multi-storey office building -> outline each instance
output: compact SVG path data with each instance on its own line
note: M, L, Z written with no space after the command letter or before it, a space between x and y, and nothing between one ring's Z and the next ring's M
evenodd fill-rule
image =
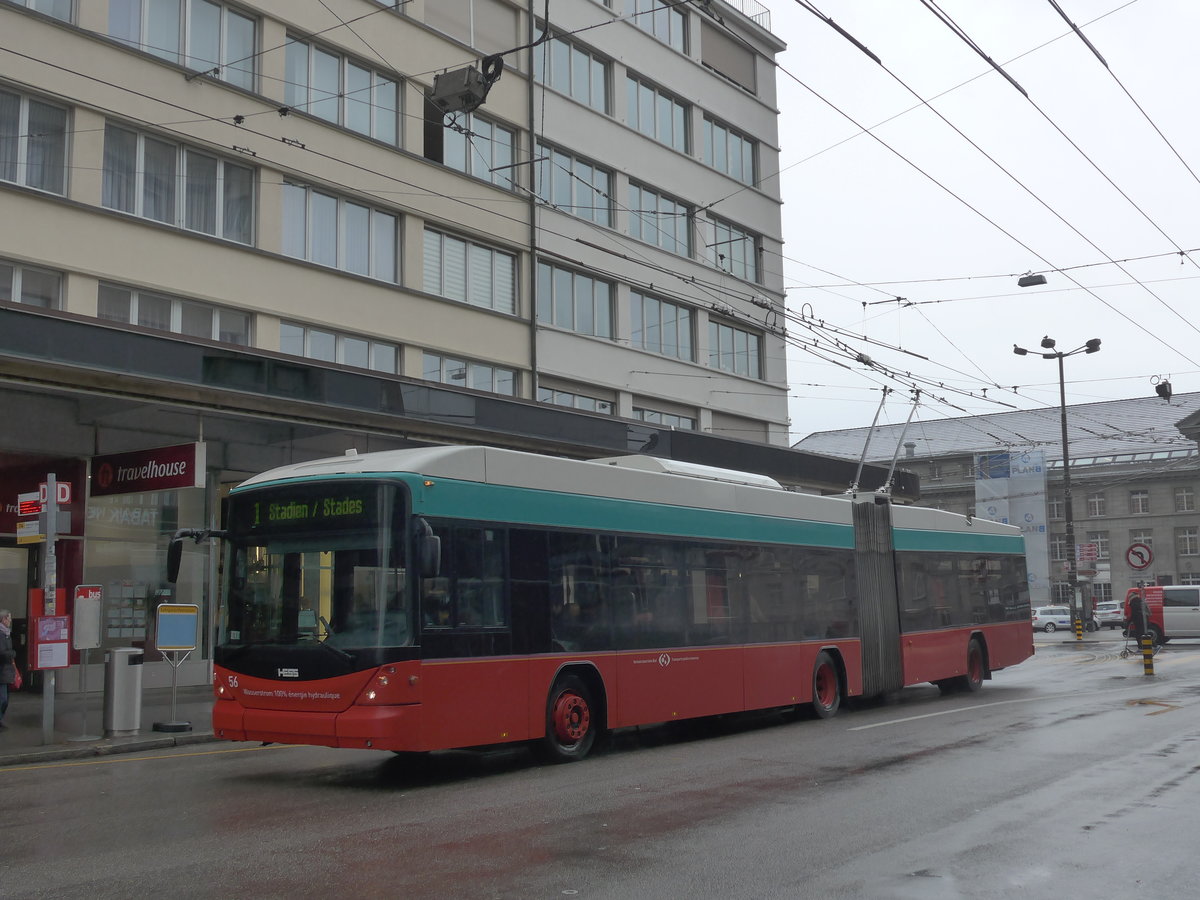
M1073 405L1067 408L1073 530L1081 580L1090 586L1084 600L1123 599L1127 589L1140 584L1200 584L1200 459L1195 442L1200 435L1200 393L1173 396L1169 404L1153 398ZM1032 600L1069 602L1067 564L1072 550L1067 541L1060 408L1052 408L895 425L816 433L796 443L797 448L828 455L859 458L869 432L871 460L889 462L899 445L901 465L920 479L920 504L972 515L988 516L978 486L995 474L988 466L999 453L1016 460L1031 450L1044 454L1045 483L1037 496L1019 498L1029 523L1026 548L1033 552L1040 542L1047 555L1046 584L1031 584ZM1031 560L1031 574L1039 567Z
M0 417L0 601L21 619L50 609L26 595L55 575L68 613L74 584L103 586L102 646L152 645L153 605L167 596L209 609L216 560L199 548L174 591L161 583L163 548L175 527L217 522L221 492L250 473L293 459L424 442L470 441L582 456L638 451L763 472L808 489L829 489L844 480L843 463L809 459L788 449L774 56L783 46L753 0L688 4L641 0L410 0L404 3L187 0L0 0ZM71 490L54 571L18 513L16 500L53 474ZM445 115L426 98L439 74L469 66L498 77L477 109ZM196 678L203 675L207 629L201 629Z

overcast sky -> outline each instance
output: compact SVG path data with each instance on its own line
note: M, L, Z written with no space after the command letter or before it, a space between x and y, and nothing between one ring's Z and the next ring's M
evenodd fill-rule
M893 388L879 421L903 422L909 413L911 392L880 366L927 382L916 417L927 419L1058 405L1057 361L1012 354L1014 342L1035 351L1045 334L1067 351L1100 337L1102 350L1065 360L1068 404L1136 397L1160 404L1151 379L1168 376L1176 394L1200 389L1200 334L1195 296L1200 285L1200 131L1195 93L1200 81L1200 3L1193 0L1057 0L1108 63L1107 70L1047 0L930 0L1028 93L1025 97L919 0L819 0L817 7L882 60L883 67L793 0L764 0L772 13L772 31L789 44L779 61L785 258L765 261L782 267L788 289L791 339L813 350L793 349L789 367L793 435L870 425L885 385ZM1029 271L1046 274L1046 286L1019 289L1016 277ZM852 361L861 351L876 367Z

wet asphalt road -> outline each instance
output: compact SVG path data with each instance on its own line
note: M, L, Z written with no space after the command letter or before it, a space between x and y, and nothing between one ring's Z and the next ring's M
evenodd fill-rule
M1187 896L1196 880L1194 812L1200 804L1200 644L1171 645L1156 658L1156 677L1145 679L1140 659L1120 659L1121 638L1111 632L1104 641L1076 648L1065 635L1036 635L1036 658L998 675L978 694L943 697L932 687L909 688L889 702L860 705L829 721L785 722L778 716L622 733L589 761L565 766L540 766L522 749L488 753L449 753L414 759L367 752L213 744L145 754L0 769L0 897L309 897L586 898L813 897L882 898Z

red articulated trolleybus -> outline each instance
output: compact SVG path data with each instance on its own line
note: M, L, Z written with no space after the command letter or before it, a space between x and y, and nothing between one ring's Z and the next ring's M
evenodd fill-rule
M338 457L283 467L252 478L230 493L224 531L179 531L169 556L176 573L182 540L221 537L225 544L215 671L214 732L225 739L415 752L534 741L552 761L580 760L605 730L757 709L794 708L832 717L846 696L871 696L923 682L976 691L993 672L1030 657L1032 645L1023 540L1017 528L930 509L893 506L884 496L824 497L786 491L769 478L642 456L576 461L477 446L444 446Z

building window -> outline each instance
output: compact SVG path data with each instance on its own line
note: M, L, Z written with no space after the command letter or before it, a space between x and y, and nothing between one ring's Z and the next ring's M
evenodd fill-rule
M1067 546L1067 540L1065 535L1051 535L1049 544L1050 556L1051 561L1065 561L1068 559Z
M745 136L712 118L704 116L704 163L748 185L756 185L756 164L757 142Z
M687 53L687 14L679 7L687 5L676 2L667 3L662 0L634 0L633 20L642 29L681 53Z
M670 95L631 75L627 77L627 122L640 132L683 153L688 152L688 105Z
M1174 490L1174 503L1176 512L1188 512L1195 511L1195 495L1192 487L1176 487Z
M327 121L393 145L398 143L399 97L399 82L341 55L289 35L286 47L286 68L285 101L290 106Z
M0 300L19 303L30 306L49 309L61 309L61 292L63 275L59 272L29 266L10 261L0 260Z
M709 325L709 366L753 378L761 378L761 336L739 328L710 320Z
M631 345L636 348L694 362L693 315L690 308L636 292L631 292Z
M549 41L534 48L534 79L603 113L609 113L609 63L579 46L559 37L554 37ZM540 40L545 27L539 22L535 41Z
M1194 526L1175 528L1176 540L1176 548L1178 556L1193 556L1200 555L1200 528Z
M1107 602L1111 602L1113 598L1113 592L1111 583L1095 582L1092 585L1093 601L1096 603Z
M1146 514L1150 513L1150 499L1149 490L1131 490L1129 494L1129 508L1130 514Z
M280 351L292 355L392 374L399 372L399 349L397 345L363 337L320 329L287 322L280 322Z
M1054 605L1069 606L1073 601L1073 593L1070 584L1065 582L1057 582L1052 585L1052 597Z
M516 261L514 255L426 228L424 235L424 256L423 289L432 294L509 314L515 313L515 279Z
M1109 559L1109 541L1108 532L1087 532L1086 537L1087 542L1096 546L1096 556L1098 560L1105 560Z
M563 211L598 224L612 227L612 175L611 171L558 149L539 144L536 153L537 161L534 165L535 192L541 200Z
M396 215L336 196L325 194L307 186L284 182L283 205L284 220L283 251L286 255L360 275L395 283L398 279L398 219Z
M1182 573L1179 580L1179 584L1186 586L1200 585L1200 573Z
M685 256L691 256L690 226L692 211L688 206L667 196L631 181L629 187L630 236L657 246L670 252Z
M1047 498L1047 514L1049 519L1061 519L1065 518L1065 502L1062 495L1053 495Z
M702 20L700 56L702 64L741 87L752 94L756 92L757 76L757 57L754 51L734 35L726 33L717 26Z
M611 283L539 261L537 285L537 318L541 321L581 334L605 338L612 338L612 302L613 288Z
M72 16L72 0L8 0L18 6L22 6L43 14L70 23Z
M425 23L430 26L469 46L477 48L486 54L509 50L520 42L517 38L517 10L503 0L438 0L424 4ZM404 7L405 1L398 5Z
M1089 517L1101 517L1106 515L1106 498L1104 492L1092 492L1087 495L1087 513Z
M12 93L0 89L0 180L62 195L65 191L66 171L66 135L67 113L66 109Z
M200 71L218 70L214 76L250 91L255 88L256 24L253 19L211 0L108 0L108 36L161 58Z
M759 281L758 250L760 245L758 236L726 221L710 216L714 230L714 242L708 249L708 259L711 264L743 280L754 282Z
M136 325L147 328L243 346L250 346L250 317L248 313L178 297L150 292L101 282L98 295L98 317L103 320Z
M565 407L609 415L613 415L613 402L571 392L538 387L538 401Z
M516 396L516 373L510 369L489 364L446 357L436 354L424 352L423 378L427 380L507 396Z
M696 418L643 408L633 407L633 417L646 423L683 430L696 430Z
M182 228L248 244L253 240L253 170L196 150L108 124L105 129L105 139L102 202L105 207Z
M1141 530L1130 530L1130 543L1141 543L1153 549L1153 531L1149 529L1143 529Z
M445 115L433 103L426 102L425 141L424 157L506 189L513 189L513 153L516 139L514 131L474 114L459 114Z

